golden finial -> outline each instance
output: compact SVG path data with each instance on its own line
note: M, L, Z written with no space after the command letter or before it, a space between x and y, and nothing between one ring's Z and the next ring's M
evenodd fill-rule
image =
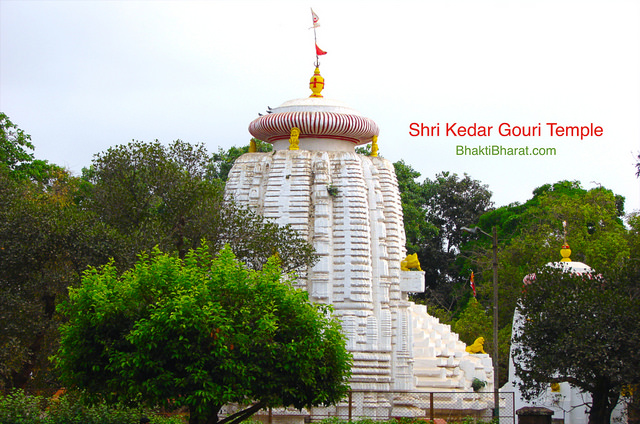
M311 97L318 97L322 98L323 97L321 93L324 87L324 78L320 74L319 67L316 67L313 76L311 77L309 86L312 91Z
M571 251L569 246L567 242L567 222L563 220L563 226L564 238L563 245L560 252L562 257L561 262L571 262L570 255L571 255Z
M376 135L374 135L372 139L371 157L378 157L378 146L377 142L378 136Z
M292 127L291 129L289 143L290 141L289 150L299 150L299 141L300 129L296 127Z
M250 142L249 150L248 151L249 153L253 153L257 151L257 147L255 139L251 139Z

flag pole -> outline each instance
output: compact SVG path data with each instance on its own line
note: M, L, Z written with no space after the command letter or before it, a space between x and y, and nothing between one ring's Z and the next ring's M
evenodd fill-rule
M327 54L326 53L326 52L320 49L317 44L317 35L316 28L320 26L318 17L315 13L311 7L311 9L313 26L312 27L314 31L314 40L316 52L316 60L315 64L316 68L319 68L319 56Z
M315 13L314 13L312 8L311 8L313 26L314 36L314 46L316 46L316 58L315 67L319 67L319 58L317 50L317 37L316 33L317 21Z
M314 32L314 45L317 46L316 28L315 24L313 28ZM315 66L318 67L319 67L319 57L316 48L316 59Z

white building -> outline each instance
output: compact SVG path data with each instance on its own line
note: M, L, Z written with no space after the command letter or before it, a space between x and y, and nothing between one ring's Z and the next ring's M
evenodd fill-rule
M268 153L247 153L239 158L230 172L226 190L237 201L282 224L289 224L312 243L320 257L319 262L299 278L299 286L307 290L312 301L332 304L343 325L354 360L351 388L370 392L356 405L360 412L372 417L424 416L424 408L416 396L405 393L435 391L470 392L474 377L488 383L484 391L492 392L493 372L489 355L471 355L450 328L427 314L426 308L408 301L408 293L424 291L424 273L420 271L401 271L401 262L406 256L403 217L397 181L392 163L382 157L357 155L354 147L373 142L373 151L377 152L378 127L375 122L342 103L322 97L323 80L317 68L310 82L311 97L288 101L252 122L248 129L254 137L272 144L275 151ZM469 396L452 397L450 405L462 411L491 414L492 402L480 402ZM319 409L310 413L325 415L339 412L339 408ZM402 391L406 395L388 396Z
M513 360L514 354L517 344L512 340L509 361L509 380L500 390L504 392L515 392L515 410L525 407L544 407L553 411L552 419L555 423L572 424L588 424L588 405L591 401L591 394L583 392L568 383L564 382L554 386L549 386L544 393L537 398L528 401L524 399L518 385L519 381L515 373L515 368ZM570 261L570 251L566 242L561 251L563 258L560 262L549 263L548 266L564 269L568 272L581 273L589 273L593 270L585 263ZM517 334L523 324L526 317L522 315L518 307L516 307L513 319L512 334ZM612 413L612 419L616 422L626 421L623 415L623 409L620 404ZM524 284L536 284L530 280L530 276L526 276Z

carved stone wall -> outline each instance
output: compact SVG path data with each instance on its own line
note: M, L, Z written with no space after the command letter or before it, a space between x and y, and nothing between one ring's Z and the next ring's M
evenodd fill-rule
M406 257L402 209L396 176L392 163L383 158L364 156L348 151L278 150L270 153L248 153L239 158L230 172L226 190L237 201L282 224L289 224L312 242L320 258L317 264L298 280L300 287L308 290L312 301L332 304L336 314L342 321L344 333L348 336L348 348L354 356L351 384L353 390L390 391L471 390L471 381L476 377L491 383L491 359L465 353L465 346L449 328L428 315L425 307L408 301L408 292L424 290L424 273L417 271L400 271L400 261ZM371 393L359 407L383 408L378 413L412 413L411 406L404 401L401 408L389 404L388 397Z
M367 157L351 152L337 151L333 152L280 150L273 153L250 153L239 158L229 175L226 192L240 203L247 204L266 217L283 224L288 223L302 235L312 241L321 260L300 281L300 285L308 290L313 301L332 304L348 336L348 347L354 356L352 387L356 389L386 390L405 389L411 387L410 332L408 302L402 301L399 281L401 260L404 256L404 235L401 206L393 165L384 159ZM398 364L392 368L392 358Z

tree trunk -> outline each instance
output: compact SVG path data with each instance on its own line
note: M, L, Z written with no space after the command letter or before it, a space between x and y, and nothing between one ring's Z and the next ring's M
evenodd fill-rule
M218 414L222 406L214 406L210 408L200 408L206 410L205 414L197 412L198 407L194 406L189 408L189 424L218 424ZM245 409L236 412L220 421L220 424L234 424L239 423L247 419L261 409L265 407L266 403L267 402L261 401Z
M261 401L243 410L238 411L235 413L227 417L220 421L220 424L238 424L246 420L260 410L266 406L266 402Z
M614 393L610 393L610 388L606 381L599 381L596 387L592 394L592 404L589 416L588 424L610 424L612 412L617 403L619 396Z
M221 407L214 407L210 409L207 408L206 413L201 413L197 412L197 406L189 407L189 424L218 424L218 413Z
M640 424L640 385L634 385L633 388L631 399L628 404L627 408L628 418L628 424Z

